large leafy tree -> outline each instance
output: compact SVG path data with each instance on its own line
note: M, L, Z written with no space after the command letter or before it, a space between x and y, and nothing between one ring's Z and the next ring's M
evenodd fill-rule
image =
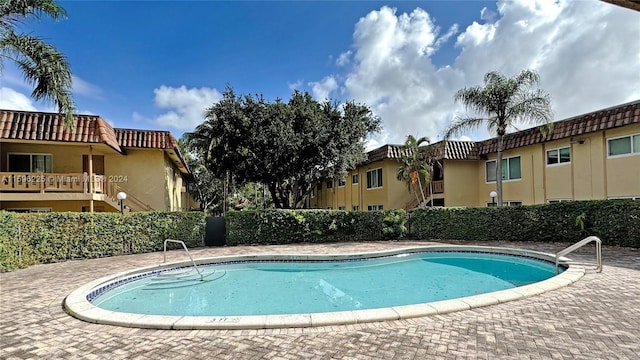
M5 59L14 61L23 74L27 82L34 86L31 96L38 100L43 100L55 103L61 113L65 114L66 124L72 124L74 105L71 94L72 80L70 67L65 56L53 46L38 38L31 35L17 32L16 26L28 19L39 19L46 15L57 21L66 17L66 11L52 0L0 0L0 71Z
M496 189L498 196L498 206L503 205L502 182L502 162L503 138L508 128L518 122L533 124L549 124L552 119L552 113L549 93L537 88L540 79L538 73L532 70L524 70L512 78L507 77L499 72L488 72L484 78L484 86L475 86L458 90L454 97L455 101L461 103L469 110L481 115L457 119L445 132L445 140L463 131L476 129L485 123L489 131L497 133Z
M380 121L366 105L347 102L341 106L328 101L320 102L313 99L310 94L295 91L287 103L278 99L274 102L267 102L260 96L243 95L238 97L231 87L227 87L221 100L208 109L205 122L197 127L194 133L189 135L191 143L206 153L207 168L219 177L229 176L237 184L252 182L265 184L276 208L301 208L312 189L313 184L321 178L343 176L349 168L353 168L365 158L364 141L369 134L379 130Z
M210 214L217 214L222 213L223 197L223 180L215 176L207 168L204 160L206 156L199 149L192 146L189 142L187 136L183 136L178 142L179 147L190 170L193 176L193 180L189 187L189 193L199 204L201 210Z

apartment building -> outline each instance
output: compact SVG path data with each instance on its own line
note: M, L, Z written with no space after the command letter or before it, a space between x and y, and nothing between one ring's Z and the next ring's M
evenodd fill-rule
M75 115L73 126L65 126L61 114L52 113L0 110L0 209L20 212L79 211L148 211L152 210L173 211L184 211L194 207L186 190L191 174L172 134L166 131L126 129L114 128L101 117L93 115ZM118 199L118 195L127 197L122 201Z
M558 201L625 198L640 199L640 100L554 122L551 131L543 132L537 127L509 134L504 137L503 166L503 198L506 205L522 205L541 204ZM424 187L426 202L418 201L406 183L396 179L401 153L400 145L385 145L369 152L367 161L349 172L345 179L326 179L317 185L308 203L310 208L357 210L373 210L403 208L407 209L427 205L452 207L469 206L492 206L496 200L489 195L496 190L495 172L497 153L497 138L483 141L441 141L430 146L435 147L439 160L429 186Z

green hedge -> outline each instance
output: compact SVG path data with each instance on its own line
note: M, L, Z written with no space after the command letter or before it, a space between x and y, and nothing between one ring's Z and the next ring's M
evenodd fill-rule
M199 247L204 245L205 217L204 213L196 212L183 213L175 212L138 212L121 215L117 213L78 213L66 212L39 214L17 214L0 210L0 272L35 264L56 262L70 259L91 258L156 251L162 250L164 240L168 238L184 241L188 247Z
M283 244L304 242L319 243L328 242L381 240L385 238L384 231L385 226L384 221L386 213L381 211L370 212L348 211L304 210L258 210L254 211L234 211L226 214L226 245L264 244ZM392 221L387 227L398 227L397 232L401 231L398 224ZM390 229L386 233L393 233Z
M599 201L574 201L532 206L473 208L431 208L415 209L410 212L410 220L412 237L420 239L491 240L557 242L575 242L591 235L598 236L604 244L640 248L640 201L624 200L601 200Z

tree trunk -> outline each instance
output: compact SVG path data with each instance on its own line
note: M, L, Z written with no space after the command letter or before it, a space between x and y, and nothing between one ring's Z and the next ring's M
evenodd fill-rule
M417 177L420 190L421 196L422 196L422 200L421 204L425 202L426 200L424 193L424 192L420 178L420 174L421 173L417 172ZM420 207L422 207L421 205Z
M503 142L503 138L504 132L501 133L499 129L498 134L497 154L496 175L496 190L498 197L498 202L497 206L503 206L502 178L502 160Z
M267 185L272 198L274 205L275 208L278 209L282 208L281 202L276 189L276 185L272 183L271 183Z

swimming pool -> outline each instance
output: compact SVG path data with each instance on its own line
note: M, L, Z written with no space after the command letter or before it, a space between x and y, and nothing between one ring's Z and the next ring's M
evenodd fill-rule
M97 280L75 291L65 301L65 308L73 315L87 321L128 326L162 328L250 328L330 325L396 319L467 309L525 297L570 284L580 276L580 271L566 271L555 277L553 255L511 249L455 246L432 246L374 253L341 255L245 256L198 260L203 279L187 264L181 263L146 268Z

